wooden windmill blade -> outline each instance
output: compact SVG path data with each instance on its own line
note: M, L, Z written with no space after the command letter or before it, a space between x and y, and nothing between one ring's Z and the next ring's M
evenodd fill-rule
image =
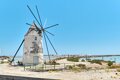
M51 41L46 33L44 33L49 42L53 49L56 54L58 54L56 50Z
M37 22L41 28L42 30L42 25L41 24L38 20L33 12L29 6L27 5L28 8L31 13Z
M36 4L36 9L38 16L41 26L43 27L41 18L39 12L38 7L37 9L37 5Z
M48 27L44 28L45 29L51 28L59 25L60 24L56 24L52 25Z
M41 27L44 38L45 43L47 52L48 53L49 61L51 61L50 56L48 45L46 37L44 33L45 31L43 27L42 22L40 16L39 11L36 5L36 9L39 19L39 20L41 24L42 25L38 25ZM53 35L53 34L47 31L49 34Z

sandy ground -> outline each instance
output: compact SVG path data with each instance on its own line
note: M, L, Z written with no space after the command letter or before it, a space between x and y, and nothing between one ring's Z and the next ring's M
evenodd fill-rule
M78 61L80 62L75 62L67 61L67 59L63 59L61 60L55 61L58 63L63 63L71 65L78 64L84 64L88 67L95 68L106 68L108 66L106 65L108 64L104 63L101 65L92 63L94 64L92 64L89 62L84 62Z
M0 64L0 74L4 75L8 75L21 76L31 77L46 78L54 79L69 80L120 80L120 73L115 70L110 70L106 69L100 70L96 70L84 71L80 72L64 71L60 71L54 72L56 71L52 72L48 71L49 72L36 72L24 71L24 68L22 67L14 67L7 64ZM91 65L90 63L86 62L78 62L76 63L81 63L85 64L89 66L97 66L99 65L93 64ZM65 60L61 60L57 62L61 63L59 62L63 63L67 63L69 62ZM70 62L68 63L72 63L74 62Z

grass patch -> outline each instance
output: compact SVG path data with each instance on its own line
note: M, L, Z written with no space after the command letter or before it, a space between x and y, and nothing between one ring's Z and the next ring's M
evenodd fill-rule
M67 58L65 57L61 57L54 59L55 60L61 60Z
M44 64L49 65L61 65L54 60L51 61L47 62L44 62Z
M120 68L116 69L118 71L116 72L120 72Z
M76 72L80 72L81 71L80 68L74 65L67 65L66 68L68 70Z
M103 61L105 64L106 62L108 66L112 66L114 62L115 61L107 61L94 59L95 60L88 60L88 62L93 63L99 64L102 65Z
M114 62L112 61L108 61L108 65L107 63L108 66L112 66Z
M111 65L113 66L109 66L108 68L113 69L120 68L120 65Z
M76 66L82 69L86 69L86 65L84 64L80 64L76 65Z
M78 62L79 62L79 57L69 57L68 56L67 61Z
M95 60L97 59L93 60L87 61L91 63L95 63L101 65L102 65L102 61L104 60Z
M66 68L68 70L76 72L80 72L82 70L86 70L87 69L85 65L83 64L79 64L77 65L67 65Z
M82 58L81 62L85 62L84 58L83 60Z

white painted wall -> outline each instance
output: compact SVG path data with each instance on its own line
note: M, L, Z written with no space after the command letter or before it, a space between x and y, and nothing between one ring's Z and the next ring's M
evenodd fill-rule
M36 29L37 28L33 26L32 25L29 29L28 33L26 34L24 38L25 38L23 50L24 54L23 52L23 64L34 64L34 60L35 62L34 57L34 56L38 56L39 60L38 58L39 62L38 60L39 63L37 64L43 64L43 54L42 43L42 39L41 35L42 35L40 32L40 36L38 33ZM31 31L30 32L31 29L35 29ZM35 39L36 36L37 39Z

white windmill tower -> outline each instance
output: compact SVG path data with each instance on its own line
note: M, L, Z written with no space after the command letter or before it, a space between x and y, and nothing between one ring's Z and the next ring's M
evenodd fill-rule
M36 64L43 63L43 56L42 41L42 34L38 29L38 28L34 22L33 25L32 24L28 31L25 35L24 37L24 41L23 54L24 52L23 57L23 64L34 64L32 63Z
M58 26L58 24L57 24L44 28L43 27L39 12L37 6L36 7L37 12L39 20L39 22L37 18L32 11L28 5L27 6L28 8L32 14L38 24L37 26L35 22L33 22L33 24L26 23L26 24L31 26L28 31L25 35L23 40L16 52L11 61L11 64L14 60L14 59L16 56L23 43L24 43L23 52L24 52L23 55L23 63L24 65L29 64L37 64L35 65L40 64L44 63L43 62L43 53L42 42L42 38L44 38L44 43L45 41L46 48L49 58L50 61L50 56L49 52L48 43L49 42L51 46L57 55L57 52L49 38L47 34L47 33L53 36L55 35L46 30L48 29L55 26ZM39 24L39 28L38 26Z

